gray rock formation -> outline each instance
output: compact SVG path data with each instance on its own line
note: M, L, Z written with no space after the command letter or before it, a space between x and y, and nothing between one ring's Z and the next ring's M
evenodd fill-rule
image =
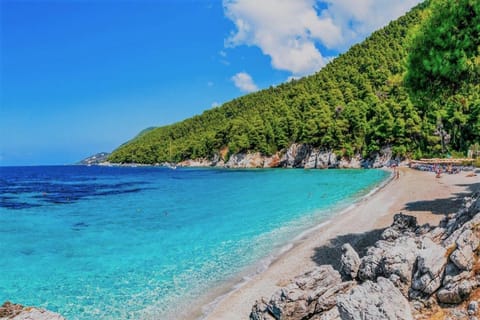
M64 320L66 319L56 313L42 309L34 307L25 307L21 305L11 303L7 301L0 307L0 320L60 320Z
M343 253L341 259L341 267L340 272L345 278L349 280L354 279L357 277L358 270L361 262L360 258L357 253L349 243L342 245L342 251Z
M340 295L337 300L337 305L341 320L379 319L390 320L408 320L413 319L408 301L394 285L391 281L380 276L376 282L367 281L360 285L353 288L348 294Z
M429 295L433 294L441 285L442 278L447 262L447 250L442 246L433 242L430 238L424 238L421 249L417 258L417 269L413 277L412 286L413 289Z
M305 274L294 279L292 283L286 287L278 291L267 301L264 299L256 302L249 318L254 319L303 319L306 315L325 312L333 308L336 303L336 295L346 292L349 288L353 286L353 282L342 282L340 274L329 265L321 266Z
M392 164L392 152L388 146L364 159L359 153L349 158L336 155L332 150L321 150L306 144L293 143L289 147L278 152L269 157L256 152L232 154L227 161L219 154L214 155L211 159L202 158L185 160L177 164L178 166L193 167L207 167L211 166L233 168L269 168L273 167L296 168L304 168L308 169L321 168L376 168Z
M465 204L456 214L447 216L441 223L439 227L433 228L428 225L418 226L415 218L401 214L395 215L393 224L382 233L380 240L366 250L366 254L360 258L354 249L348 244L343 245L340 271L343 276L343 283L339 273L330 266L321 266L297 278L288 286L278 291L268 300L263 298L253 306L250 319L300 319L304 320L363 319L406 319L426 319L421 313L426 310L427 314L432 314L432 308L440 308L445 305L451 306L442 311L445 319L475 319L478 314L478 302L474 300L470 301L471 296L478 296L480 260L478 256L480 243L480 198L478 193L465 199ZM471 294L476 289L476 295Z

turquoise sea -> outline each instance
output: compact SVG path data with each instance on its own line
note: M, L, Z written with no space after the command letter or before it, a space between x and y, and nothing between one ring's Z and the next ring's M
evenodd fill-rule
M69 319L161 319L164 315L184 309L186 301L195 301L205 290L221 285L260 261L265 261L304 231L320 223L366 194L385 180L389 174L381 170L325 170L281 169L249 170L180 168L176 170L154 167L122 167L46 166L42 167L0 167L0 300L43 307L61 313Z

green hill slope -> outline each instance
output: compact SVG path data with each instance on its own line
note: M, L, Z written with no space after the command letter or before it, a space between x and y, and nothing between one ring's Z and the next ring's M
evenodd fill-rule
M417 157L455 151L465 151L471 143L479 142L480 122L479 117L480 103L478 78L479 58L479 46L478 29L479 5L470 0L459 0L453 6L447 1L433 1L419 5L404 16L391 23L331 62L316 74L238 98L202 114L171 125L157 128L139 136L115 150L109 157L111 162L136 163L176 162L188 159L211 158L220 152L227 157L235 153L255 151L270 155L295 143L302 143L348 156L356 154L368 155L387 145L391 146L395 155ZM460 37L452 29L458 28L455 23L462 23L459 33L463 33L461 37L474 36L471 42L463 46L468 49L458 55L471 74L468 78L455 79L454 64L449 67L450 73L448 82L443 75L433 74L428 59L451 59L448 52L457 50L454 39L447 47L440 46L444 56L438 57L428 50L434 48L435 37ZM445 12L449 10L458 11L457 19L448 19L450 25L444 25L444 34L429 34L433 20L443 19L436 12ZM457 10L456 6L465 6L464 10Z

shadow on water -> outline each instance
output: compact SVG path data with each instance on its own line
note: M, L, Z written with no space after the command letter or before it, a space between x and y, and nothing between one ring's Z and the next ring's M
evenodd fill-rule
M332 264L333 268L339 271L340 269L340 261L342 253L341 246L348 243L356 250L360 257L364 256L368 247L373 245L379 240L381 235L385 228L383 228L361 233L349 234L337 236L329 241L326 245L318 247L314 249L314 255L310 258L318 265Z
M403 211L407 214L411 211L420 211L431 212L437 215L446 215L457 212L461 207L463 203L463 198L471 195L472 192L480 191L480 183L473 183L471 184L457 184L457 186L466 188L466 192L456 193L451 196L451 197L439 199L420 201L416 201L407 203Z

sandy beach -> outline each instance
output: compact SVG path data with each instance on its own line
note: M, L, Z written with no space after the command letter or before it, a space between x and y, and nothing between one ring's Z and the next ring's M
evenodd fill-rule
M357 203L355 207L332 219L329 223L300 239L293 248L282 255L265 271L258 274L239 288L229 293L216 303L204 318L212 320L225 319L248 319L251 308L255 301L261 297L269 297L277 290L288 283L290 279L309 270L318 265L331 264L338 269L341 252L340 247L348 241L362 257L365 247L374 243L379 237L384 228L390 225L393 220L393 215L399 212L416 216L420 224L427 223L435 226L447 214L455 212L462 203L462 198L471 192L480 189L480 176L468 177L466 172L453 175L444 175L440 178L436 178L434 173L418 171L406 168L400 168L400 175L399 179L393 179L375 194ZM198 311L191 318L199 318Z

